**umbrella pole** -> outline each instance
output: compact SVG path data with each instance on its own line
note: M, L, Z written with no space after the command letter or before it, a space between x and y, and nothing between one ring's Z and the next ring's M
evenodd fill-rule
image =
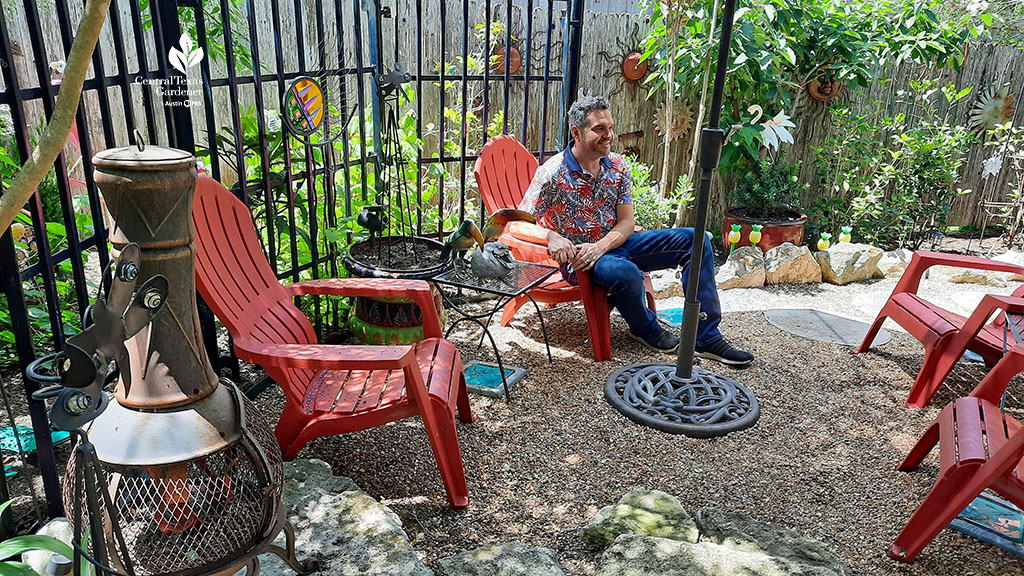
M696 297L699 283L711 183L714 173L717 169L725 138L725 134L720 125L724 86L728 62L736 0L726 0L725 4L717 58L715 78L707 126L702 129L699 156L701 172L697 198L697 209L686 293L677 358L675 378L685 381L693 381L693 364L698 324L701 318L700 303Z

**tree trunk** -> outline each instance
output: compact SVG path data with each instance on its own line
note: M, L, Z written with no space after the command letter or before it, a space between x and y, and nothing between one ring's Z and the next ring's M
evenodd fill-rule
M92 56L110 4L110 0L87 0L82 19L71 48L54 111L37 145L21 168L11 185L0 197L0 231L9 228L18 213L36 190L67 141L80 101L84 82Z

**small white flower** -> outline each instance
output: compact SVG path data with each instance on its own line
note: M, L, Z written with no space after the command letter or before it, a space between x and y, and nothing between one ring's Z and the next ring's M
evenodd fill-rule
M1003 160L1002 155L997 154L982 161L983 168L982 173L983 180L992 176L997 175L1001 169Z

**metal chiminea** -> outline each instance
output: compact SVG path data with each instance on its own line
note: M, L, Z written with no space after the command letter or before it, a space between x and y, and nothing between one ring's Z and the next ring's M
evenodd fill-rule
M92 314L98 325L100 312L118 326L129 323L129 312L123 312L136 278L166 277L166 300L148 303L163 308L151 315L152 321L121 345L118 338L99 330L82 341L97 344L97 371L105 373L108 365L101 344L115 348L119 374L113 402L86 426L108 486L104 506L113 506L129 558L119 558L112 545L102 551L92 542L93 556L110 557L112 568L140 575L185 575L231 574L245 566L248 574L259 573L257 554L272 549L298 571L308 573L311 567L295 562L292 532L281 497L283 470L281 455L272 430L253 404L228 380L216 377L202 345L195 298L195 252L191 210L197 174L195 156L179 150L143 145L137 135L138 146L103 151L95 156L96 179L117 226L110 232L113 246L135 256L120 259L114 282L128 283L127 297L110 290L105 304ZM70 460L66 475L64 497L66 510L84 525L110 524L108 512L90 523L89 508L96 509L95 500L87 506L88 491L74 493L75 459ZM270 544L284 527L288 537L287 551ZM116 534L117 526L104 525L103 532ZM75 358L66 356L59 364L68 367ZM117 303L112 321L110 301ZM146 305L144 293L134 299Z

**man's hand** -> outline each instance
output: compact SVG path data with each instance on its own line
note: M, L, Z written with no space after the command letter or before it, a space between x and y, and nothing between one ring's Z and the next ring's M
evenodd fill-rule
M576 248L571 241L552 231L548 231L548 250L549 254L553 260L560 264L564 264L571 261L576 255Z
M605 252L598 243L585 243L576 247L576 252L575 259L571 261L572 267L577 271L585 271L590 269Z

